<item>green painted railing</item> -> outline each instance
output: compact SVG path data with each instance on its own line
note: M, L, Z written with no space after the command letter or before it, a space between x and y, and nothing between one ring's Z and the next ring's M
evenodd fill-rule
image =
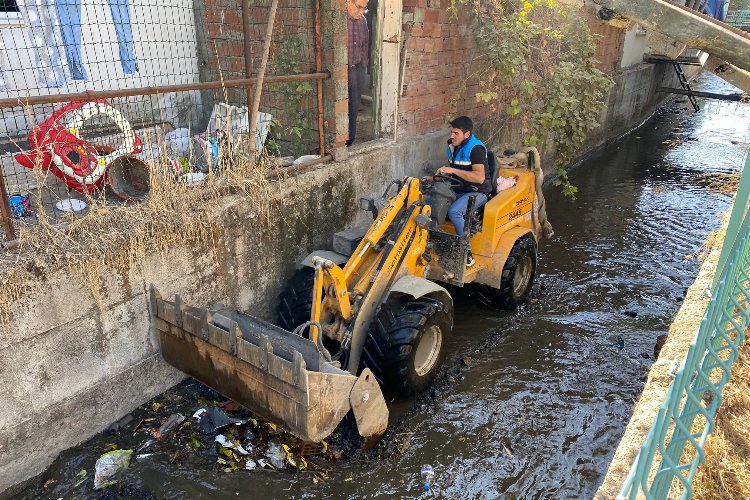
M715 414L722 401L722 390L729 380L731 366L738 356L738 348L750 323L750 217L746 217L750 196L750 156L748 156L728 224L727 234L718 263L710 302L695 337L681 366L677 372L659 412L621 489L618 498L634 498L661 499L675 496L682 489L681 498L692 498L692 480L698 467L704 460L703 448L708 435L713 431ZM685 453L688 446L693 449L693 453Z
M750 10L738 10L734 11L728 12L726 18L724 22L733 26L740 28L746 27L750 26Z

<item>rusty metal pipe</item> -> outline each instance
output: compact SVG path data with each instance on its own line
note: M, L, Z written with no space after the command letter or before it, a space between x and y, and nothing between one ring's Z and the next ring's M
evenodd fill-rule
M325 155L325 156L292 166L288 167L282 167L282 172L273 172L265 177L269 180L277 180L285 178L287 176L291 176L299 174L307 170L312 167L332 160L334 158L330 155Z
M322 69L321 29L320 24L320 0L314 0L314 32L315 54L315 69L316 73L320 73ZM316 81L317 89L317 112L319 139L319 154L321 157L325 156L325 141L323 111L323 87L322 80Z
M249 0L242 0L242 12L243 34L244 61L245 65L245 78L251 78L252 72L252 60L249 29L250 15L249 8ZM247 106L249 107L252 101L252 86L248 84L245 88L246 92Z
M232 88L253 86L258 83L257 77L232 80L170 85L141 87L126 89L72 93L44 96L38 96L22 98L6 98L0 99L0 108L10 108L14 107L56 103L66 103L72 101L80 101L159 94L197 90L208 90L224 88ZM265 77L264 83L280 83L293 81L322 80L331 77L327 71L322 73L315 73L292 75L273 76Z
M6 242L16 241L17 238L13 222L8 194L5 183L4 173L0 165L0 197L3 197L0 201L0 213L2 217L2 225L6 235Z

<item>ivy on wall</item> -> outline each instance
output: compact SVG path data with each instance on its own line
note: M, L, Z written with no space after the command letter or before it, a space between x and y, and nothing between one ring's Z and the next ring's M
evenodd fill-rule
M568 180L565 168L576 156L588 133L596 127L608 92L615 83L595 66L595 41L584 20L569 7L554 0L451 0L450 11L457 16L459 9L468 9L473 18L473 26L477 47L472 68L479 67L463 85L479 82L479 90L474 96L477 101L486 103L489 114L486 125L490 132L487 138L491 143L503 136L510 127L519 127L525 144L552 147L556 154L555 162L557 178L555 182L567 196L574 197L577 190Z
M272 89L281 93L283 97L283 113L282 120L275 121L274 125L282 140L288 141L291 153L297 156L308 153L311 149L308 137L311 127L313 114L308 102L313 90L312 82L308 81L295 81L291 82L273 84ZM280 43L273 62L276 74L283 75L302 74L301 61L305 60L302 56L305 46L301 37L297 35L289 35ZM280 149L277 141L270 140L272 148Z

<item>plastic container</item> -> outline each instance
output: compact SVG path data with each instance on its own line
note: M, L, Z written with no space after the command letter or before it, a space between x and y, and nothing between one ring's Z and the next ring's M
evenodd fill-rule
M138 202L143 201L147 198L150 188L150 171L148 165L143 161L131 156L123 156L112 161L107 170L107 175L108 183L114 194L119 198L125 201Z
M420 472L422 484L424 490L430 490L432 481L434 477L435 473L433 467L430 465L424 465Z
M250 128L249 123L248 108L244 106L240 107L231 105L224 103L217 103L214 107L208 125L206 132L213 135L217 130L227 134L232 141L239 136L249 133ZM273 117L270 113L259 112L256 121L256 150L261 150L266 140L272 121Z
M13 193L9 195L9 200L12 216L18 218L31 216L33 213L31 205L30 194L26 193Z

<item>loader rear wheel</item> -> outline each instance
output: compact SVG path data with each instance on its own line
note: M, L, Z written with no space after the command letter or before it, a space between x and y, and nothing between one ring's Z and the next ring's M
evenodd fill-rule
M513 310L526 301L531 290L535 276L537 264L536 244L532 238L528 236L520 238L516 241L509 254L503 269L500 287L497 289L487 285L481 284L476 287L475 291L480 302L502 309Z
M310 320L311 314L313 289L315 274L315 268L304 267L297 270L280 296L279 304L277 308L277 326L291 332L300 325Z
M363 364L372 370L386 392L404 395L411 395L422 391L430 385L439 370L445 356L447 337L452 329L453 313L451 307L437 297L427 296L416 299L400 295L390 297L386 303L382 304L369 330L363 352Z

